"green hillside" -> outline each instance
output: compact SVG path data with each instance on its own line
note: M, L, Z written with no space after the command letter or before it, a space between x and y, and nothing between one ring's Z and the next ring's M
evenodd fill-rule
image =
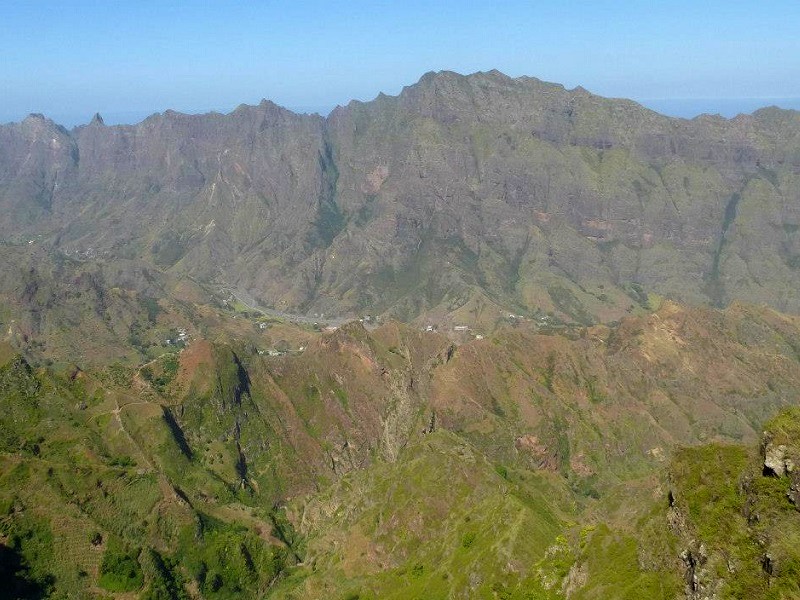
M310 338L303 353L270 357L244 342L195 340L134 368L117 363L70 370L36 367L4 345L0 373L0 498L3 562L16 597L355 598L675 598L684 593L687 569L693 569L696 590L714 589L719 597L793 597L798 513L786 496L793 494L797 415L795 410L762 424L800 390L797 319L741 305L723 312L669 305L652 315L627 319L618 326L569 329L558 333L512 328L455 347L446 337L392 323L368 332L358 323ZM764 452L772 458L770 473L763 470ZM760 455L754 450L766 427Z

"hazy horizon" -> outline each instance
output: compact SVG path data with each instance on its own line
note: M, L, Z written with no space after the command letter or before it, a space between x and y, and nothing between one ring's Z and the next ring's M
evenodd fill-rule
M701 5L685 0L653 5L627 0L564 3L509 1L499 7L493 2L354 1L341 6L317 0L300 3L274 2L250 5L228 2L177 1L168 5L152 1L99 4L88 0L27 2L11 0L0 7L0 53L8 58L0 68L0 122L18 121L30 113L42 113L67 126L87 122L96 111L108 121L136 122L155 112L171 109L183 112L229 111L239 104L254 104L264 97L289 108L322 112L353 99L368 101L381 92L395 94L430 70L449 70L464 73L497 69L513 77L528 75L574 88L579 85L601 96L630 98L674 116L694 116L700 112L750 112L754 99L790 100L795 107L800 96L800 38L796 34L800 3L780 0L756 11L751 3L711 0Z
M795 98L629 98L648 108L666 116L689 119L705 114L732 118L740 114L750 114L761 108L773 106L789 110L800 110L800 97ZM229 113L242 104L256 105L259 101L239 103L233 106L208 108L180 108L170 107L148 110L114 110L100 113L105 125L134 125L153 115L172 110L186 114ZM68 129L88 124L98 111L89 110L79 113L40 113L33 111L17 115L15 118L0 120L0 124L19 122L31 114L41 114ZM332 105L308 105L282 106L296 113L319 114L326 117L338 104ZM342 101L339 105L345 105L349 101Z

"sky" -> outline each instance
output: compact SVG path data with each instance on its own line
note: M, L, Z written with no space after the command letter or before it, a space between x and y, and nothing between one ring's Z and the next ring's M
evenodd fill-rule
M294 110L323 113L352 99L370 100L380 92L394 95L429 71L448 70L467 73L495 68L511 76L528 75L574 87L579 85L604 96L633 98L657 110L682 116L715 111L727 116L772 104L800 110L800 0L723 1L591 0L553 1L343 1L331 0L238 2L216 1L1 1L0 6L0 123L20 120L32 112L43 113L68 127L87 122L98 111L107 123L139 121L149 114L170 109L186 112L229 111L241 103L256 104L264 97Z

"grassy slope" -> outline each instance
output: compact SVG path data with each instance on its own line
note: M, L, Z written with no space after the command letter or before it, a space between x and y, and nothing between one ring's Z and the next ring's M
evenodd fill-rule
M214 495L228 506L237 506L235 489L186 457L164 415L164 409L155 403L123 404L113 391L98 389L91 393L92 382L62 380L42 372L35 372L20 358L1 368L0 377L3 404L0 497L2 508L2 545L30 567L27 578L37 586L60 595L91 597L106 591L136 591L143 587L141 575L126 583L124 575L115 574L113 565L124 573L126 565L113 557L130 556L132 563L145 570L143 591L148 593L168 580L194 580L213 597L228 597L238 591L253 593L271 580L287 559L286 548L268 536L271 526L269 516L242 505L239 515L231 511L223 521L212 516L218 506L203 507L194 499L199 495ZM189 500L182 488L190 489L193 500Z
M569 497L560 483L551 478L532 475L526 480L511 480L507 472L501 473L474 448L450 432L434 432L408 449L400 463L353 473L328 490L292 508L309 536L306 565L282 586L296 592L277 592L276 597L317 597L347 589L363 597L402 598L492 597L501 592L510 597L524 597L521 592L540 587L535 568L564 526L556 507Z
M710 445L698 448L687 448L678 454L670 470L673 485L674 513L685 518L673 520L688 547L687 566L694 576L694 588L700 593L716 592L720 598L797 598L800 592L800 511L787 497L793 482L790 476L776 477L763 473L763 445L760 453L743 446ZM796 448L800 426L800 412L795 408L784 412L764 426L766 431L779 433L789 428L795 433L790 442Z
M660 474L676 443L755 441L761 419L799 389L796 348L800 329L793 318L737 305L724 313L666 305L656 315L628 320L616 328L589 328L568 337L511 330L455 348L443 337L392 324L370 333L356 325L317 338L302 355L277 358L258 356L248 344L195 341L177 355L165 354L140 370L118 365L70 376L34 369L4 346L1 350L0 523L2 550L19 563L20 581L64 595L96 595L139 586L140 595L167 590L211 598L270 594L280 598L355 597L672 598L682 589L680 552L688 547L687 530L668 527L667 482ZM672 470L678 503L685 502L688 527L733 513L742 514L736 476L749 459L746 451L712 448L678 453ZM752 566L754 525L746 523L718 543L742 545L742 563ZM782 494L771 479L752 478L755 498L767 506ZM776 569L789 569L784 558L795 537L771 540ZM705 497L697 459L719 468ZM793 515L765 510L762 528L769 532ZM793 438L792 423L775 426L775 444ZM749 585L749 571L742 570L742 589L763 592ZM718 533L702 530L710 545Z

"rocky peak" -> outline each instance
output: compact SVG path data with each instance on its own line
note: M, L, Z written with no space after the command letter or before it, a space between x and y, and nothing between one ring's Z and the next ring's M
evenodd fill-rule
M769 422L762 436L761 449L763 461L763 475L788 480L788 487L787 498L800 511L800 408L794 407L784 411Z
M38 132L43 132L45 131L60 134L67 134L65 129L41 113L31 113L21 123L23 130Z

